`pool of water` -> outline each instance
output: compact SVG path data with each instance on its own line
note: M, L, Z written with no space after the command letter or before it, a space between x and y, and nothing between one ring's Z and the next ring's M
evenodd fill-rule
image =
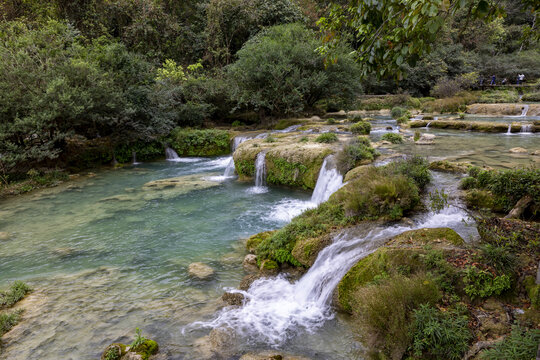
M74 181L59 187L3 201L0 208L0 231L11 233L11 240L0 242L0 288L6 287L13 279L25 280L36 289L26 309L25 321L4 337L4 352L1 359L96 359L109 343L117 341L130 343L136 327L140 327L145 335L158 340L163 352L173 359L196 358L192 351L192 345L196 338L207 334L208 330L192 329L182 335L182 329L191 322L209 317L218 309L224 288L237 287L244 274L241 265L244 253L242 239L261 231L282 227L298 209L293 204L309 201L310 193L281 188L271 188L264 194L252 194L251 184L220 176L231 158L218 158L149 163L96 173L94 177ZM328 355L327 351L335 352L335 344L344 344L337 334L347 323L335 319L313 342L308 353L320 353L321 358L347 358L347 350L338 355ZM205 262L216 271L211 281L193 280L186 272L191 262ZM177 178L185 182L178 186L163 186L159 189L148 185L152 180ZM300 351L299 347L292 344L290 348Z
M432 134L436 137L433 145L417 145L410 141L406 141L402 144L385 146L395 152L426 157L431 161L444 159L452 161L460 161L469 162L478 166L486 166L503 169L518 167L540 166L540 156L534 156L530 153L540 149L540 133L533 133L486 133L466 131L429 128L409 129L403 134L406 138L412 137L415 131ZM372 122L372 132L370 136L373 141L378 141L386 133L390 132L399 133L399 128L396 122L388 117L381 117ZM524 154L510 152L509 150L516 147L525 148L529 152Z

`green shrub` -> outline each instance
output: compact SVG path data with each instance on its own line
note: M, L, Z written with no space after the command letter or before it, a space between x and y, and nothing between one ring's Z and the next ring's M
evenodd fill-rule
M473 300L478 297L483 298L489 297L493 295L499 295L511 288L511 278L507 275L503 275L497 276L485 270L481 270L474 266L466 268L463 280L465 293Z
M540 102L540 92L534 92L532 93L524 94L522 98L522 101L529 101L536 102Z
M462 112L458 114L459 118L461 119L465 119L466 114Z
M419 140L421 136L421 135L420 131L416 130L414 134L414 138L413 139L415 142Z
M206 129L202 130L177 128L172 133L170 137L171 147L181 156L213 156L222 155L230 153L230 143L229 134L227 131L214 129Z
M400 174L404 175L412 180L420 190L423 190L431 180L431 174L429 170L429 162L425 158L418 156L414 156L404 160L393 162L385 166L384 168L387 173L394 174Z
M391 109L391 115L393 119L397 119L405 115L406 109L405 109L401 107L395 107Z
M270 135L268 135L265 139L264 141L268 143L275 143L277 140L274 136Z
M415 359L443 359L456 360L461 359L463 355L469 348L469 343L473 337L468 327L468 320L466 316L462 316L455 312L443 312L427 304L422 304L418 309L414 310L414 316L412 343L410 350Z
M362 121L363 121L363 119L361 115L357 114L353 115L353 116L348 118L348 121L352 123L356 123Z
M356 134L369 135L369 134L371 130L371 124L365 121L361 121L354 124L350 127L350 131L354 134Z
M235 128L244 127L245 125L245 123L241 121L237 120L235 120L231 125L231 127Z
M18 310L20 311L16 311L9 313L0 313L0 337L2 336L10 330L20 321L22 310Z
M309 142L309 138L306 136L302 136L299 141L300 142L302 143Z
M403 137L399 134L391 133L387 133L383 135L381 139L387 141L388 141L394 144L398 144L403 143Z
M342 173L345 173L356 166L359 162L364 161L370 162L374 159L377 154L375 150L371 146L371 144L367 138L359 137L351 141L337 154L337 159L338 167Z
M337 98L342 102L352 104L361 88L356 76L359 72L359 68L347 49L341 48L336 50L339 54L339 60L334 64L325 64L325 56L315 51L320 45L315 32L298 23L292 24L272 26L260 32L244 44L241 50L236 53L237 61L227 68L227 77L233 84L232 97L238 107L257 110L260 114L277 116L300 113L322 99Z
M11 307L26 296L32 290L28 285L21 281L15 281L8 290L0 292L0 309L8 308Z
M337 123L336 119L334 118L329 118L326 120L326 124L331 125L333 125Z
M482 262L496 269L500 273L507 274L512 276L517 265L517 259L512 249L506 246L498 246L491 244L485 244L480 247L481 252L481 256Z
M516 90L494 90L492 91L484 91L478 100L479 103L513 103L519 101L519 96Z
M354 295L356 299L353 315L357 318L357 323L362 329L364 343L374 352L381 353L385 356L380 358L401 359L411 342L411 331L413 326L414 310L418 308L423 304L434 304L439 300L440 294L435 284L425 275L416 275L411 277L394 276L375 284L359 288Z
M321 143L330 143L337 142L338 140L338 138L336 134L334 133L323 133L316 138L315 141Z
M527 360L535 358L540 340L540 330L536 329L527 329L517 326L513 326L512 330L510 335L506 336L502 342L498 343L492 348L481 353L480 358L483 360Z
M471 176L470 176L463 178L460 183L460 188L465 190L474 188L477 186L477 182L475 178Z

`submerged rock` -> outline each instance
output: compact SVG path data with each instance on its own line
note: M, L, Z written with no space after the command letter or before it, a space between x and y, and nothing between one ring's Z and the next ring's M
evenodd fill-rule
M0 241L6 241L10 239L11 237L9 233L7 232L0 232Z
M514 153L527 154L528 152L528 150L524 148L520 147L514 147L509 150L510 153Z
M248 272L256 272L258 271L257 262L257 256L253 254L250 254L246 255L242 263L244 270Z
M274 351L266 351L258 353L248 353L243 355L239 360L308 360L310 358L291 355L284 354L280 352Z
M222 296L222 300L227 304L231 306L242 306L245 298L243 294L239 293L237 293L225 292Z
M205 336L196 340L194 344L195 350L198 356L197 359L203 360L218 359L228 359L235 354L238 342L237 336L233 329L227 328L218 328L212 330L208 336Z
M415 143L418 145L431 145L434 143L434 139L437 137L433 134L422 134L420 138Z
M202 280L206 280L213 276L214 274L214 270L209 266L205 264L200 262L195 262L197 263L193 263L188 266L188 271L189 275L195 278Z

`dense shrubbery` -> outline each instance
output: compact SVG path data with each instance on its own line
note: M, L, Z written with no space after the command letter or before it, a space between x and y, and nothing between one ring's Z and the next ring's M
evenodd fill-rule
M212 129L204 130L176 128L171 134L170 139L170 146L181 156L213 156L227 154L230 152L230 139L227 131Z
M247 42L238 53L238 61L229 67L228 72L234 86L232 95L239 108L254 109L263 115L282 115L298 113L313 106L319 99L335 97L351 102L359 89L359 84L355 77L357 73L357 67L352 58L343 52L338 62L325 67L324 57L314 51L320 44L312 31L299 24L277 26L267 29Z
M344 174L362 162L368 163L373 161L377 153L375 149L371 147L371 143L367 137L359 137L351 141L344 146L342 150L338 153L337 157L338 167L343 174Z
M323 143L332 143L338 141L338 138L336 134L334 133L326 133L319 135L315 140L316 142Z
M399 144L404 142L403 138L400 134L390 133L386 133L381 137L381 141L382 140L388 141L394 144Z
M368 135L371 131L371 125L369 122L365 121L359 121L355 123L350 127L350 131L354 134L364 135Z
M462 179L461 187L467 189L471 189L468 196L470 204L484 208L489 208L495 211L509 212L516 204L521 199L526 196L530 196L532 200L529 216L535 217L539 215L540 199L540 170L532 168L528 169L519 169L498 171L482 170L478 168L471 168L469 173L470 177Z

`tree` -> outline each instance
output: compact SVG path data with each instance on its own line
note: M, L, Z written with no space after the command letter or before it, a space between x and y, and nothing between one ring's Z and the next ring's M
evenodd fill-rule
M238 53L238 60L227 69L230 83L235 84L232 95L239 108L258 110L261 117L268 115L286 115L299 113L315 104L318 100L335 97L351 102L360 89L358 78L358 68L345 49L340 49L340 58L326 68L323 56L314 51L320 43L313 32L300 24L277 25L262 32L247 42Z
M408 1L396 0L366 0L362 1L350 0L347 6L334 5L328 16L320 19L319 23L326 34L324 39L325 43L320 50L331 57L335 57L331 50L340 42L345 41L351 43L355 49L355 56L361 66L364 75L374 73L382 77L390 74L400 76L406 64L413 66L430 50L445 22L459 11L464 10L467 19L476 18L488 19L500 13L498 8L492 4L493 0L412 0Z

